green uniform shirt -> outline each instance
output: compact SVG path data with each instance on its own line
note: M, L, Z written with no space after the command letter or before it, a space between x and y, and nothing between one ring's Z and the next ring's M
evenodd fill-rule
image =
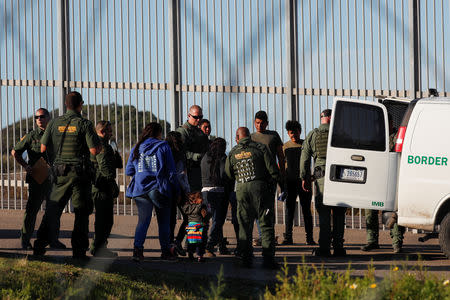
M92 122L84 118L78 113L72 110L68 110L65 114L51 121L48 125L41 140L41 143L51 149L54 154L54 162L57 164L70 164L75 165L81 163L83 159L89 159L89 148L97 147L100 143L99 138L94 129ZM61 147L61 151L59 154L58 152L65 129L67 130Z
M230 152L225 165L225 172L229 178L236 181L238 185L257 180L270 182L271 180L280 181L280 174L276 164L269 152L268 148L264 145L253 141L249 138L242 138L239 142Z
M310 132L304 141L300 161L300 177L303 181L311 176L311 159L316 152L316 136L319 131L329 131L329 124L321 124L318 129L315 129ZM317 167L317 166L324 167L326 163L326 159L320 158L314 159L314 166Z
M267 130L263 132L255 132L251 134L251 139L255 142L261 143L265 145L269 148L271 156L272 156L275 161L276 161L278 147L283 145L282 141L279 135L276 131Z
M91 154L90 158L96 171L96 178L102 177L103 180L112 181L116 178L116 171L117 165L116 167L115 152L109 144L107 140L101 137L99 137L102 146L102 150L99 154L95 156Z
M48 162L47 155L41 154L41 139L44 133L44 131L39 128L36 128L28 133L15 145L14 149L17 154L22 155L24 151L27 151L29 160L28 164L32 167L41 156Z
M176 131L180 132L184 146L187 161L193 162L200 167L200 162L203 156L207 151L209 147L209 142L208 138L201 129L196 126L191 125L191 124L187 122L180 127Z
M301 140L297 143L290 140L283 145L283 151L285 156L286 162L286 176L289 181L294 181L299 179L299 174L300 160L302 149L303 140Z

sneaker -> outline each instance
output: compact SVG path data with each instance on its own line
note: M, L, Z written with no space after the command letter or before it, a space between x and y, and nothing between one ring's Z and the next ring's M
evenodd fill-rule
M343 248L336 248L335 250L334 248L333 255L335 257L342 257L346 256L346 250Z
M314 250L313 248L312 254L317 257L330 257L331 255L331 253L329 249L315 248Z
M142 262L144 260L143 249L144 248L134 247L133 254L133 261L138 262Z
M254 247L259 246L261 246L261 239L259 238L256 239L255 237L252 242L252 244Z
M118 257L118 253L116 252L114 252L106 248L101 248L96 250L92 249L91 248L90 253L95 257L112 258Z
M216 255L213 251L209 250L205 250L205 252L204 256L208 258L212 258L217 256Z
M263 262L262 267L265 269L272 270L276 270L280 268L280 266L273 257L269 259L264 259Z
M394 245L393 248L395 254L402 253L402 247L398 245Z
M175 245L174 246L176 251L178 255L182 256L186 256L186 252L183 248L180 241L175 241Z
M366 252L369 251L376 249L380 249L380 247L378 243L369 243L371 244L367 244L361 247L361 250Z
M58 240L52 243L50 243L50 248L59 249L65 249L67 248L65 244L64 244Z

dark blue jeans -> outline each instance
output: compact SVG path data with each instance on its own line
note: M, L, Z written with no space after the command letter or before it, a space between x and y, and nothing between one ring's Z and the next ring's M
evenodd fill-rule
M159 233L159 239L162 252L168 251L170 246L170 225L171 201L157 190L153 190L146 194L138 197L134 197L138 210L138 221L135 233L134 246L139 248L143 247L152 216L153 206L155 209L157 218Z
M224 192L206 192L206 199L211 209L212 223L209 233L208 240L206 248L209 250L213 249L218 243L222 241L223 237L223 227L227 214L229 201Z

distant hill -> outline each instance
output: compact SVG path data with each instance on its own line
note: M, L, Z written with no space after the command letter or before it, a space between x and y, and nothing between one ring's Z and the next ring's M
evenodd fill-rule
M117 105L117 114L115 106L111 105L108 113L108 106L94 105L84 105L83 115L94 123L102 119L108 120L108 115L112 116L109 120L113 126L113 137L117 142L120 151L122 151L123 140L125 143L125 151L127 152L136 142L138 137L141 133L143 127L144 111L138 111L136 116L136 107L128 105L121 106ZM1 148L3 152L3 171L6 171L6 157L17 142L27 133L26 128L27 122L29 130L32 130L34 121L33 116L17 121L13 124L1 130L2 136L1 138L2 142ZM145 111L145 122L156 121L158 117ZM159 122L167 132L170 131L170 123L166 123L161 118ZM49 112L56 117L59 115L59 109ZM10 159L10 169L12 169L12 162ZM12 133L15 131L15 139ZM102 109L103 111L103 118L102 117ZM22 125L22 130L19 129Z

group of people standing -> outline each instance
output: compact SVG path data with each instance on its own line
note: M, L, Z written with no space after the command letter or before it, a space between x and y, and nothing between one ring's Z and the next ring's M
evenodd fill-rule
M109 143L112 133L112 127L110 122L104 120L97 122L95 129L92 122L81 116L83 104L82 96L77 92L71 92L65 96L65 105L67 110L64 115L51 120L49 112L44 108L39 108L35 114L36 128L22 138L14 147L12 154L19 164L23 166L27 173L26 180L29 185L29 194L21 234L22 249L33 250L34 255L44 255L47 246L58 249L65 249L66 245L59 241L60 217L70 198L74 209L75 219L71 239L73 257L77 259L87 259L86 251L90 251L93 256L114 257L118 254L107 249L107 241L113 225L113 211L114 199L119 195L119 188L115 182L117 168L122 168L122 159L117 151L113 149ZM44 200L46 200L46 209L37 233L37 238L32 247L30 240L34 229L37 213ZM93 212L95 206L95 236L90 246L88 237L89 215ZM27 150L28 161L25 161L22 155Z
M306 141L300 140L301 126L297 121L287 121L286 126L290 141L284 144L276 131L267 130L268 118L266 111L256 112L254 122L256 131L252 135L247 127L239 127L236 132L236 146L226 155L226 140L210 136L211 123L203 118L201 106L193 105L189 109L187 122L176 130L167 134L166 141L162 141L162 130L158 123L151 123L146 126L138 142L131 152L126 169L126 174L134 177L127 189L127 196L134 199L138 207L139 218L136 234L133 258L137 261L143 260L143 246L153 207L155 206L159 229L162 259L174 259L187 251L192 260L197 253L197 261L216 256L215 247L219 246L219 254L230 254L223 233L223 225L231 202L232 219L238 243L235 254L241 257L244 266L251 267L253 260L252 234L255 221L259 232L262 249L264 268L274 268L278 266L274 258L276 242L274 228L274 202L277 185L286 193L286 227L282 245L293 245L292 233L296 199L300 198L304 219L307 245L315 245L311 209L311 178L315 180L318 190L316 202L319 209L321 229L319 245L315 255L326 256L330 255L330 246L333 239L334 255L338 256L345 255L343 236L345 209L328 207L322 204L323 178L329 125L331 110L323 111L321 117L322 125L308 135ZM175 236L175 218L177 207L181 213L183 221ZM311 176L310 159L315 160L315 173ZM333 232L330 228L333 208ZM186 245L181 244L186 236Z
M323 204L323 190L328 137L331 109L320 112L321 125L309 133L304 140L300 139L301 125L296 121L287 121L286 128L290 140L284 144L276 131L268 130L268 117L265 111L256 112L254 120L255 132L251 134L247 127L239 127L236 132L236 146L226 155L226 142L223 138L211 136L211 123L204 119L201 106L193 105L189 109L187 122L162 138L163 129L159 123L151 122L144 127L137 143L131 150L124 173L132 178L125 195L135 201L138 211L138 221L135 232L133 260L141 262L144 258L144 244L154 208L156 213L162 259L173 260L180 255L201 261L206 257L215 257L217 246L220 254L230 254L223 232L223 226L231 203L233 225L238 242L234 254L241 257L244 267L251 267L253 262L252 231L256 220L263 257L263 267L272 269L279 267L275 260L274 203L277 184L286 197L279 197L286 201L286 226L282 245L293 245L293 222L297 196L299 197L305 224L306 244L315 245L311 212L312 182L316 186L315 202L320 224L319 247L313 249L316 256L330 257L333 246L333 256L345 256L344 242L345 208L327 206ZM26 169L29 194L21 236L22 248L33 249L34 255L43 255L47 246L59 248L67 247L58 240L61 213L70 198L76 215L71 240L74 258L86 258L87 249L93 256L114 257L118 254L107 248L107 241L113 225L113 199L119 195L119 189L115 180L117 168L123 168L119 152L111 147L112 127L109 121L99 121L96 125L81 116L83 101L79 92L70 92L65 99L67 113L51 121L47 109L37 109L35 117L37 128L26 135L14 148L12 155ZM30 242L37 213L44 199L47 199L46 210L33 247ZM35 170L38 160L50 166L50 176L38 179ZM88 221L95 206L95 237L89 248ZM175 233L178 212L184 221ZM26 149L28 153L28 163L21 156ZM314 163L312 175L311 159Z

